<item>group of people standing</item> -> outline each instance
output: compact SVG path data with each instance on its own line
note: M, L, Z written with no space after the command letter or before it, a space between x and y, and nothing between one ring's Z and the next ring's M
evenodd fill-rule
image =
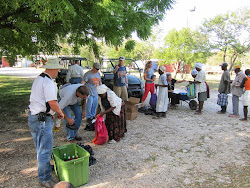
M101 77L99 72L100 68L100 63L94 63L92 69L84 74L82 68L77 61L70 67L66 79L69 83L62 86L59 91L59 99L57 95L57 87L53 79L57 76L59 69L64 69L59 63L59 58L48 58L45 66L44 64L45 71L36 78L32 85L30 99L28 124L35 144L37 154L38 168L38 175L41 185L45 187L53 187L54 185L51 175L52 169L50 163L53 147L53 135L52 131L54 123L53 119L52 119L55 114L57 115L56 120L63 120L66 128L67 137L67 141L72 142L82 140L82 139L77 133L83 119L86 118L87 123L91 123L97 116L97 114L106 117L105 123L108 131L109 140L119 141L127 131L126 126L126 119L124 101L128 100L127 87L128 82L126 68L124 65L124 57L119 57L119 64L114 69L115 89L116 93L111 90L101 82ZM97 110L98 103L100 108Z
M244 118L239 119L242 121L247 121L248 107L250 104L250 69L245 70L245 73L242 71L240 66L238 65L234 66L234 71L236 74L234 81L230 79L230 74L228 68L227 70L228 64L224 62L221 66L221 69L224 71L221 77L221 78L218 91L219 91L218 99L217 104L221 106L221 110L217 112L220 114L226 114L227 107L228 103L228 94L232 92L232 100L233 112L228 116L230 117L239 118L239 99L243 94L243 108ZM244 90L245 87L245 92Z
M38 166L38 175L41 185L47 187L53 187L50 160L53 148L53 136L52 132L53 126L53 117L56 113L57 119L63 120L66 128L67 137L67 141L71 142L83 140L77 133L84 118L86 118L86 122L90 123L96 118L97 114L106 117L105 122L108 132L109 139L119 141L127 131L126 122L125 106L124 101L128 101L128 92L127 94L128 81L126 68L124 65L125 57L119 57L119 64L114 67L114 91L111 90L101 82L101 77L99 71L101 67L99 63L94 63L92 69L84 74L80 65L76 62L70 68L66 80L71 83L61 86L58 99L57 92L57 87L53 79L58 75L58 70L64 68L60 66L58 58L49 58L45 66L44 64L45 71L36 78L31 88L28 124L36 147ZM154 84L156 77L154 74L153 63L150 61L146 63L144 72L145 86L145 92L142 98L143 103L147 97L148 93L155 94L157 88L156 118L166 117L170 95L171 103L173 106L179 103L178 96L173 92L175 83L180 83L186 80L179 81L172 79L171 74L166 74L166 69L163 65L159 67L158 72L160 76L158 84ZM232 83L233 105L233 113L229 117L238 117L239 98L243 92L243 87L245 87L245 91L243 99L244 111L244 116L243 121L247 121L247 108L250 102L250 69L246 70L245 74L241 71L239 66L234 67L236 77L234 81L230 81L230 75L227 69L228 64L224 63L221 66L224 71L220 81L218 103L221 107L220 113L225 114L228 102L228 98L227 94L231 92L230 83ZM194 79L191 83L195 84L196 92L198 96L199 106L195 114L201 114L204 103L207 99L208 92L206 82L206 73L202 69L202 63L196 63L195 68L191 73Z

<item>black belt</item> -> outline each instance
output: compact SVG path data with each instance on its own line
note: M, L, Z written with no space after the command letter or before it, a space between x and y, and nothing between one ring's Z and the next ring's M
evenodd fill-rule
M80 77L71 77L71 79L82 78Z
M38 115L45 112L41 112L37 114L34 115ZM46 116L53 116L50 114L46 114Z

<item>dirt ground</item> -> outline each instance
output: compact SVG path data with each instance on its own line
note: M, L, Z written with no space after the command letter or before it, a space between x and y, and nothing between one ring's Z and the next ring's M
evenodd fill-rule
M108 143L99 147L90 142L94 137L94 132L88 132L84 130L85 126L83 122L78 134L83 137L82 144L89 144L93 147L97 161L95 165L89 167L89 183L81 187L99 188L100 187L154 187L250 187L250 165L249 161L250 149L249 145L250 137L250 122L242 122L237 119L228 117L229 112L232 112L231 95L229 98L228 114L220 115L216 113L220 108L216 103L217 95L217 91L211 91L211 98L206 101L204 107L204 111L202 115L194 115L193 111L189 109L188 105L184 103L175 108L169 108L167 114L167 118L156 120L149 116L140 113L137 119L131 121L127 121L127 127L128 131L123 139L117 143ZM23 122L6 124L4 122L0 122L1 127L0 132L0 160L1 164L0 173L0 187L40 187L37 176L37 167L35 147L25 118ZM54 133L54 146L67 145L64 127L61 127L59 133ZM242 100L240 103L240 114L242 118ZM11 69L9 75L18 74ZM55 180L58 180L53 171L52 175ZM207 77L212 80L217 80L208 75ZM27 110L22 116L27 117ZM217 85L218 77L217 81L211 84ZM40 73L39 70L34 77Z
M89 182L83 187L250 187L249 145L250 129L250 122L242 122L237 119L229 118L228 115L220 115L216 113L219 108L216 104L217 93L213 91L209 100L205 103L203 115L194 115L193 111L189 109L188 105L184 103L175 108L169 108L167 118L156 120L151 117L140 113L137 119L127 122L128 131L123 139L117 143L107 144L100 146L96 146L90 142L94 137L94 132L86 132L83 124L78 132L83 138L82 144L90 144L94 150L97 163L89 168ZM0 159L1 163L0 174L0 187L39 187L37 176L36 157L35 149L33 141L31 137L27 123L20 124L10 124L0 131ZM65 140L65 131L62 126L59 133L54 133L54 146L68 144ZM231 96L229 102L228 112L231 112ZM53 179L57 179L53 171ZM28 116L25 112L23 115Z

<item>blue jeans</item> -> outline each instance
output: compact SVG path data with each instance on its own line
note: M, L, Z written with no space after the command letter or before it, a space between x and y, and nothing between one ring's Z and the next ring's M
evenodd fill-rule
M82 79L83 78L71 78L70 81L71 84L76 84L81 83Z
M46 116L46 121L44 122L38 121L38 116L29 114L28 120L28 124L35 144L37 154L38 168L38 177L41 183L42 182L49 182L53 179L52 178L50 174L52 170L52 168L50 164L50 161L53 149L53 136L52 132L53 126L53 121L51 116Z
M75 130L70 129L66 127L67 139L67 140L71 141L70 140L74 139L77 134L77 132L81 124L82 120L82 112L81 107L78 101L76 104L72 105L70 105L64 108L63 110L68 117L71 118L71 113L70 109L72 110L74 114L73 118L75 121L75 122L77 129ZM64 123L66 126L67 122L64 118Z
M87 99L86 105L85 108L86 118L89 119L93 118L96 114L96 112L98 104L98 95L93 96L89 95Z
M239 115L239 96L233 95L232 94L232 98L233 110L233 114L235 115Z

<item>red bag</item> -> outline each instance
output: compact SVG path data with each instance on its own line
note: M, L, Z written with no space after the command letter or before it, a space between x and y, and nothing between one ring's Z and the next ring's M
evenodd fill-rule
M92 141L94 144L101 145L105 144L108 140L108 132L106 127L102 116L99 115L98 114L97 119L95 123L95 137Z

